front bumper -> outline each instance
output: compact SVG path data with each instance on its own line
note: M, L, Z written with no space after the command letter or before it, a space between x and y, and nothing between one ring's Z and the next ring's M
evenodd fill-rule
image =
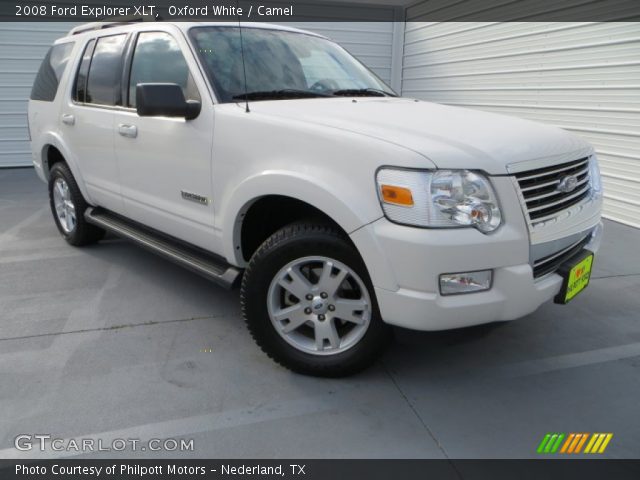
M394 292L380 288L375 289L382 317L386 323L417 330L441 330L464 327L497 321L512 320L534 312L541 304L553 298L561 289L562 279L559 275L552 275L538 282L534 281L531 267L527 264L494 269L494 283L489 291L451 296L442 296L437 293L423 292L402 288Z
M533 274L529 233L518 202L503 202L504 223L494 234L486 235L474 229L420 229L397 225L383 218L352 233L351 237L367 264L383 320L387 323L416 330L442 330L520 318L535 311L540 305L552 299L561 290L562 278L555 273L536 279ZM439 294L439 276L443 273L464 272L493 269L492 289L482 292L445 296ZM586 248L595 252L599 248L602 232L599 209L594 211L590 221L582 224L581 234L591 236Z

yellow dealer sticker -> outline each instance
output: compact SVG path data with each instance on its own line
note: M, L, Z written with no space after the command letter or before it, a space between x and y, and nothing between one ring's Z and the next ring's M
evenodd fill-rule
M565 303L569 301L579 293L586 288L589 282L594 255L593 254L588 256L572 267L568 274L567 286L564 301Z

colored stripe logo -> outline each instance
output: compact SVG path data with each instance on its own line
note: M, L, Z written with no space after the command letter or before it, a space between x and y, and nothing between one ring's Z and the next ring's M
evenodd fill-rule
M611 433L547 433L543 438L537 449L537 453L542 454L577 454L581 453L590 454L600 454L604 453L614 435Z

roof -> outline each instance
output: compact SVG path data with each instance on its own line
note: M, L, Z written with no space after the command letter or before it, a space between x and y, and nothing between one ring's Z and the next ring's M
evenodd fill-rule
M200 26L233 26L240 25L244 28L255 28L286 31L300 33L325 38L325 37L313 32L286 26L274 24L254 22L244 22L236 24L235 22L167 22L163 21L157 23L167 25L173 25L183 30L187 30L193 27ZM93 31L123 26L147 25L149 23L138 18L134 19L130 19L124 18L117 21L93 22L88 23L74 27L67 35L71 36Z

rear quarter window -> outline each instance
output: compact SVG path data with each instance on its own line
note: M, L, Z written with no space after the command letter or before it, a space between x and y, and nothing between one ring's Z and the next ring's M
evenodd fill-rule
M51 47L41 65L36 77L30 96L31 100L50 101L54 100L59 86L59 82L69 61L74 44L72 41L68 43L60 44Z

